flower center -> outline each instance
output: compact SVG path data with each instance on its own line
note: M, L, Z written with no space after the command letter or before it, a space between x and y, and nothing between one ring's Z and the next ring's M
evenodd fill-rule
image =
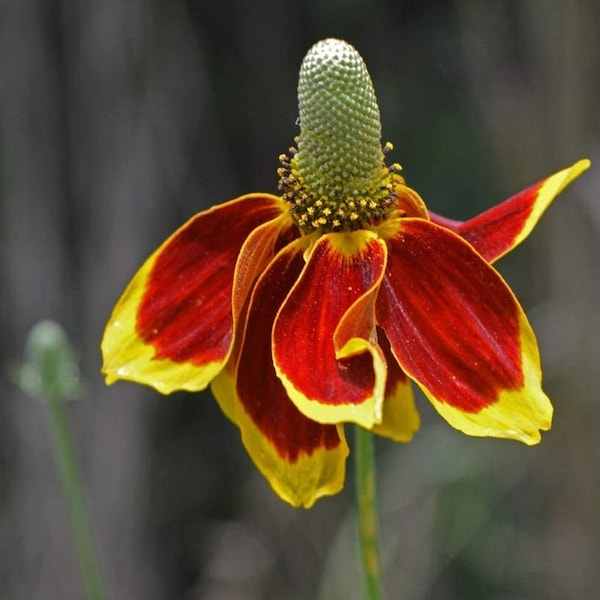
M401 170L399 165L385 166L385 156L392 146L389 142L382 149L380 116L373 85L364 62L356 50L346 42L329 38L317 43L309 50L300 68L298 88L300 135L296 138L297 148L289 148L291 158L284 154L280 156L279 185L285 201L289 203L292 217L298 226L306 232L352 231L376 224L386 218L397 205L393 187L400 178L395 172Z

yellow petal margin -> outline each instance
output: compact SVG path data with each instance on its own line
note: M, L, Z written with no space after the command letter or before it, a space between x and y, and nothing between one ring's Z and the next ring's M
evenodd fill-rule
M226 414L239 427L243 444L255 465L281 499L295 507L311 508L319 498L339 493L343 487L345 476L345 462L349 452L342 425L338 425L337 430L340 441L336 448L319 448L309 455L303 454L292 462L287 460L278 452L269 439L258 428L249 416L235 393L234 377L225 368L212 382L211 389L219 404Z
M522 242L531 232L543 214L555 198L573 181L589 168L591 163L589 159L581 159L570 167L564 169L548 177L542 184L538 190L534 205L525 223L513 242L511 248L512 249Z
M155 347L144 342L137 333L136 328L138 310L146 291L148 276L154 265L154 254L138 272L115 307L112 315L106 327L101 346L104 362L102 371L109 385L119 380L128 380L150 386L163 394L169 394L177 390L194 391L203 390L222 368L227 358L225 354L222 359L208 362L200 366L189 362L175 362L166 358L162 359L157 358Z
M546 431L551 428L553 412L553 408L548 398L541 388L541 371L539 353L534 334L524 314L520 314L520 336L522 372L524 377L523 384L519 389L501 391L497 401L475 413L461 410L438 400L422 387L423 392L427 395L438 412L452 426L468 435L477 436L485 436L512 439L531 445L539 443L541 439L540 431Z
M390 394L386 396L383 406L383 419L381 424L374 425L371 431L375 434L392 439L397 442L410 442L420 427L420 417L415 405L413 392L411 387L411 383L408 380L404 382L397 382Z

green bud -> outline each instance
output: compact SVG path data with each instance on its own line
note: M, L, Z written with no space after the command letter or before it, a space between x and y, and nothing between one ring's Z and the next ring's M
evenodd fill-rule
M43 397L51 401L61 399L75 397L81 390L81 383L73 349L63 329L58 323L48 320L43 320L34 325L28 337L25 352L25 361L20 370L18 381L22 389L28 394L35 397Z

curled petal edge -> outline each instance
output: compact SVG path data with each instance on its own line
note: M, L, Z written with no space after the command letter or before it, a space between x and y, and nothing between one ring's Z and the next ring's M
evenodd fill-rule
M361 231L348 234L328 234L321 237L310 251L307 264L277 315L273 331L273 353L276 372L291 399L300 411L310 419L323 424L332 424L344 422L353 422L368 429L381 422L386 373L386 366L382 351L376 344L374 316L372 306L385 269L386 248L384 243L372 232ZM329 403L311 395L298 387L298 377L286 371L278 357L289 331L294 329L294 335L298 335L296 326L302 327L305 323L290 323L287 317L296 313L286 305L301 285L314 286L314 282L308 281L312 261L323 250L323 255L330 251L341 259L352 258L370 245L380 254L377 274L369 288L351 303L332 329L334 359L338 362L336 376L321 376L331 396L331 387L339 385L340 393L336 395L343 398L346 385L353 386L353 379L359 371L354 365L343 365L344 361L362 360L369 354L371 365L369 369L373 382L371 390L358 402L343 402ZM310 369L313 376L318 365L308 361L305 366ZM360 376L364 376L365 361L361 364L362 371ZM290 360L286 359L284 363L289 366ZM367 261L363 265L374 266ZM352 314L359 317L352 320ZM316 287L311 293L317 293ZM320 288L318 294L324 294Z

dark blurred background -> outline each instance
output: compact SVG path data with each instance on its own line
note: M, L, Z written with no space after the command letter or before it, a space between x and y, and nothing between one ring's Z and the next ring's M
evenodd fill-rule
M113 305L141 261L182 222L199 210L250 191L276 191L277 155L286 151L296 133L296 75L304 53L320 37L342 37L354 44L369 66L380 101L385 139L395 143L392 161L403 163L405 176L433 210L458 218L470 216L582 157L598 158L600 121L600 4L593 0L454 1L326 0L319 2L228 0L4 0L0 1L0 596L7 600L71 600L85 597L58 479L44 404L25 397L5 375L4 365L22 356L27 332L38 319L50 317L62 323L77 348L86 385L84 397L67 405L110 599L170 600L361 599L352 508L352 468L343 494L319 501L311 511L289 508L276 497L245 455L236 428L226 420L209 394L177 394L167 398L127 382L106 388L100 375L99 340ZM557 200L527 243L497 265L521 300L537 332L544 365L545 387L556 407L554 427L535 448L506 441L468 438L446 426L422 399L423 429L408 446L378 440L385 578L390 600L580 600L600 597L600 301L600 177L594 168Z

